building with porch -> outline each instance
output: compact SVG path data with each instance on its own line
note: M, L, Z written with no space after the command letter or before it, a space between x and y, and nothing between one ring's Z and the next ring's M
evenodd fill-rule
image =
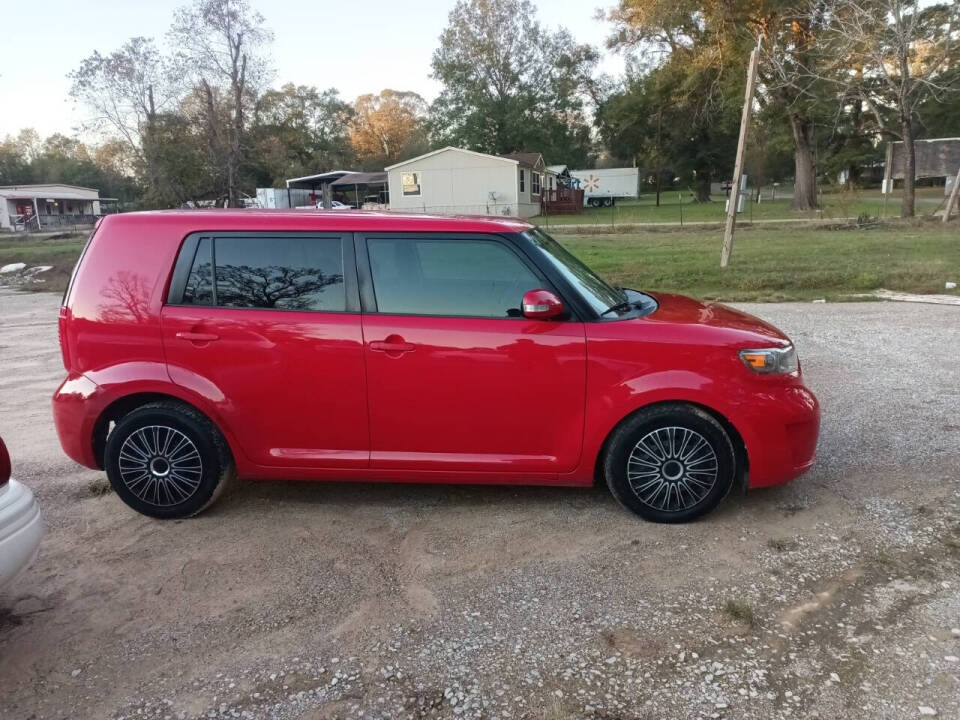
M99 191L95 189L61 184L37 184L28 185L0 186L0 230L52 230L93 225L101 214Z

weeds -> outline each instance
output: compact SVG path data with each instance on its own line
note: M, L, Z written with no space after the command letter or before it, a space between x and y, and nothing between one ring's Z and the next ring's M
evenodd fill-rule
M87 494L91 497L101 497L111 493L112 491L112 487L107 479L103 477L100 477L89 482L87 486Z
M756 617L753 605L746 601L731 599L725 603L724 610L728 616L737 621L752 626L755 624Z

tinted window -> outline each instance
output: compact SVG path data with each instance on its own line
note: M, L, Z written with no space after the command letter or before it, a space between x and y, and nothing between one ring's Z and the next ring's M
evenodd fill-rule
M189 305L213 305L213 281L212 243L210 238L202 238L198 245L193 263L183 293L182 303Z
M514 253L499 242L478 240L388 239L368 239L368 248L377 305L379 312L409 314L488 317L519 316L523 293L544 285Z
M285 237L260 238L252 237L222 237L216 239L215 249L217 306L292 310L345 311L345 301L341 241L337 238Z
M537 228L524 233L541 252L543 256L577 289L582 297L599 314L625 300L625 294L611 286L551 237Z

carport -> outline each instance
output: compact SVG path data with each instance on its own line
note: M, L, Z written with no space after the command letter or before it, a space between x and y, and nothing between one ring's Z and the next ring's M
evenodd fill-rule
M387 176L387 172L361 172L346 174L331 183L331 188L336 192L342 193L345 197L353 199L349 204L356 208L361 209L366 205L374 205L386 208L389 204L389 196Z
M311 202L315 202L322 199L327 188L339 180L347 176L365 174L351 171L335 170L286 180L289 207L294 207L290 191L295 189L309 191Z

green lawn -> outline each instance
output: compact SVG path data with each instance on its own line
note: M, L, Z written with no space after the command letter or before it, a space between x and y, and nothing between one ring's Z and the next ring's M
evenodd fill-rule
M722 233L719 228L663 228L623 233L555 234L556 238L614 284L643 289L679 292L706 299L777 301L791 299L808 300L822 298L836 300L882 288L921 293L944 293L944 281L960 282L960 222L898 221L868 229L758 225L738 229L731 266L723 270L718 266ZM85 234L42 238L22 236L0 236L0 265L16 262L53 265L43 284L29 285L28 289L62 292L85 241Z
M725 196L715 195L711 203L694 203L689 192L684 192L682 198L676 190L662 193L660 206L656 207L654 195L646 193L638 200L620 200L613 208L586 208L578 215L534 217L535 222L545 227L572 224L591 224L606 225L650 223L709 222L713 221L722 222L725 218ZM771 190L765 189L760 204L747 202L743 213L739 216L742 221L784 219L827 219L854 218L864 215L876 218L900 218L901 192L898 188L889 198L885 209L883 196L876 190L826 193L822 196L822 209L809 212L798 212L791 209L791 199L770 200ZM917 194L917 215L930 215L944 200L942 188L919 188Z
M960 282L960 226L955 222L948 225L930 221L892 224L863 230L854 228L837 229L754 226L738 230L730 267L719 268L722 231L669 229L619 234L556 234L557 239L612 283L633 288L677 292L707 299L772 301L793 299L808 300L823 298L835 300L881 288L920 293L944 293L944 281Z

